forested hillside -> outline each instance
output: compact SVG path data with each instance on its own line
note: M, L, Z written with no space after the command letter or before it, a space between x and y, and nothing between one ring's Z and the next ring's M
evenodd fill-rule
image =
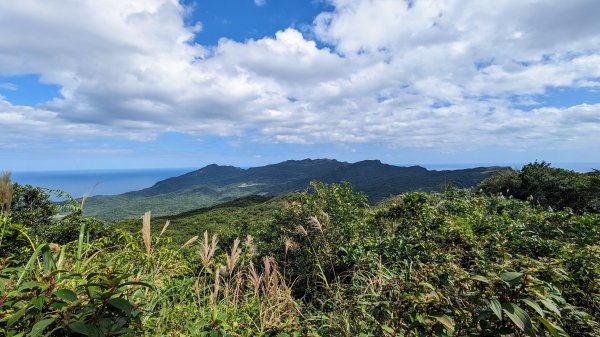
M110 221L137 217L141 213L151 208L156 215L168 215L209 206L250 195L274 196L308 188L310 180L316 180L328 183L350 182L357 191L365 192L370 202L377 202L387 197L409 191L440 191L450 185L462 188L472 187L496 172L509 169L500 167L478 168L459 170L431 171L419 166L401 167L384 164L376 160L348 163L327 159L308 160L292 160L266 166L244 169L228 166L210 165L192 172L158 182L152 187L115 196L94 196L87 200L85 210L86 215Z

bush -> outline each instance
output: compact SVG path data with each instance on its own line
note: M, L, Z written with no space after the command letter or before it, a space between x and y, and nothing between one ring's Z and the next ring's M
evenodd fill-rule
M578 213L587 212L600 212L600 173L596 171L585 174L578 173L574 171L551 167L550 164L542 161L528 164L519 171L512 171L499 173L483 181L479 186L484 193L499 194L507 196L513 196L521 200L526 200L546 208L560 209L569 208Z
M55 203L51 201L48 194L41 188L28 185L20 185L14 182L13 187L13 192L11 212L12 221L23 225L33 230L42 229L50 225L57 212L57 207Z
M365 238L364 234L368 231L364 222L364 216L368 200L364 194L354 192L348 183L328 185L312 181L310 192L297 194L280 212L276 213L273 221L258 238L266 243L265 252L273 255L284 265L287 278L294 283L294 289L297 295L312 297L316 295L338 276L350 269L361 256L359 242Z

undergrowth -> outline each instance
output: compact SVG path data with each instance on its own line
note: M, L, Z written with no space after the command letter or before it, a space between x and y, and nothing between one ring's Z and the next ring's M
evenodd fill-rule
M177 230L167 221L158 228L148 213L141 218L135 231L115 228L99 236L89 235L95 222L82 219L76 240L61 244L47 242L31 234L27 226L16 223L4 201L0 222L0 336L449 336L600 336L600 214L549 209L532 200L523 202L501 194L481 194L466 190L450 189L443 193L406 193L370 207L364 194L355 193L348 184L312 184L310 191L290 195L274 213L259 226L249 226L244 236L219 243L219 233L197 233L184 243L174 242L169 233Z

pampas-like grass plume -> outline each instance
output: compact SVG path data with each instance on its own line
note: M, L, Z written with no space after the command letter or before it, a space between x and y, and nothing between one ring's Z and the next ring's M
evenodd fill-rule
M306 229L306 228L301 225L298 225L296 228L298 232L299 233L305 236L309 235L308 234L307 230Z
M259 296L260 287L261 283L262 275L259 275L251 260L248 269L248 279L254 291L254 295L257 297Z
M247 235L244 245L246 247L249 257L252 258L256 255L257 250L256 246L253 241L254 240L252 236L251 235Z
M212 304L215 305L217 302L219 290L220 282L220 276L219 269L218 266L215 270L215 278L213 290L211 293L210 298Z
M11 209L13 193L13 188L12 184L10 180L11 172L7 171L2 173L2 177L0 180L0 212L9 212Z
M227 255L226 259L227 269L228 273L231 275L240 256L239 245L240 241L237 237L234 241L231 251L230 255Z
M298 244L291 239L289 238L285 238L284 241L284 252L287 257L288 251L293 250L294 250L297 248Z
M198 240L199 236L194 236L183 244L182 247L186 247L190 245L196 241Z
M324 227L317 217L315 216L313 216L309 218L309 222L311 223L313 227L321 232L323 232L323 227Z
M170 220L167 220L160 233L159 236L162 236L169 226L170 224Z
M148 211L144 214L143 219L142 234L146 250L147 255L151 255L151 213L152 212Z
M212 242L209 243L208 234L207 230L204 233L204 241L202 244L202 249L200 253L201 261L204 267L206 268L210 264L212 257L213 257L216 250L218 241L216 236L214 234L212 237Z

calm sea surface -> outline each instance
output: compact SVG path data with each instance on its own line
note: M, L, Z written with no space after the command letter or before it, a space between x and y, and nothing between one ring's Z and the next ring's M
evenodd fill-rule
M146 188L161 180L196 170L192 168L174 168L172 169L147 169L125 170L100 170L29 172L13 172L12 180L21 184L25 184L52 189L60 189L77 198L86 194L90 196L97 195L112 195ZM519 170L524 164L522 163L471 163L467 164L420 164L430 170L445 170L462 169L483 166L510 166ZM581 172L587 172L595 168L600 169L600 163L552 163L552 166L564 168Z
M12 172L12 180L20 184L27 184L40 187L52 189L59 189L68 193L77 198L86 194L90 196L97 195L111 195L138 190L152 186L154 183L167 178L177 176L195 170L190 168L176 168L172 169L148 169L126 170L93 170L71 171L26 172Z

